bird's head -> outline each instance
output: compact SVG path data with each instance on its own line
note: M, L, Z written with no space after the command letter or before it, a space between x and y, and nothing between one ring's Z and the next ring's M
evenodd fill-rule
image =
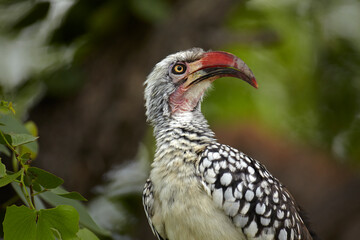
M229 76L242 79L257 89L257 84L252 72L246 64L240 59L234 55L225 52L213 51L206 52L199 48L195 48L188 50L179 52L168 56L156 65L148 77L145 83L146 87L145 92L146 110L146 114L149 121L154 124L161 119L168 117L175 117L194 112L200 111L200 103L205 92L210 86L213 81L221 77Z

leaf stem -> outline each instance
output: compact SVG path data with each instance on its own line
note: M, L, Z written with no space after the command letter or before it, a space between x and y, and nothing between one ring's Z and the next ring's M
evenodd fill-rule
M25 184L24 183L24 170L21 175L21 188L27 202L28 202L29 206L31 209L35 209L35 208L31 199L28 191Z
M32 184L30 184L29 189L30 187L30 192L31 202L33 203L34 209L36 208L35 204L34 193Z
M18 155L18 154L15 149L7 140L5 136L1 130L0 133L0 134L4 140L7 146L14 152L17 157Z
M48 191L48 189L43 189L42 191L38 192L32 194L32 196L35 196Z

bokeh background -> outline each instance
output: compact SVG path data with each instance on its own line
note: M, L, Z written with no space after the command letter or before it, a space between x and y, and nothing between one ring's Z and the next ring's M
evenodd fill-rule
M232 52L244 60L253 71L260 87L257 91L241 81L227 79L217 80L203 103L203 111L220 141L233 146L258 159L287 186L306 211L314 229L322 239L336 240L359 239L360 232L360 2L356 0L288 0L212 1L146 0L0 0L0 98L13 102L17 117L23 121L32 120L38 125L40 152L34 164L56 174L64 179L66 188L80 192L90 200L87 205L96 222L113 232L111 239L154 239L145 218L140 197L143 184L148 174L154 148L152 130L146 123L144 114L143 82L155 64L170 53L194 47Z

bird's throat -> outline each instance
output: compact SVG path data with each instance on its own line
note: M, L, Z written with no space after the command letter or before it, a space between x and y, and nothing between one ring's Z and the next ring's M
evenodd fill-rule
M194 96L193 94L189 95L187 91L181 86L172 94L171 95L169 101L172 114L187 112L190 112L194 110L194 109L197 105L201 97L202 96Z
M169 101L172 114L187 112L190 112L194 110L199 104L206 90L210 85L210 82L206 81L203 82L195 85L189 88L187 88L181 85L170 95Z

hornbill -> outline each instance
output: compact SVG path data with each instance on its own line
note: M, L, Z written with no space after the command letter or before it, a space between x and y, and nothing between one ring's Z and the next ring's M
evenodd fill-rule
M251 70L242 60L232 54L218 51L204 51L198 47L170 55L156 65L145 82L145 101L147 120L153 125L156 142L156 150L150 174L143 191L143 201L145 212L152 230L158 239L179 240L215 240L276 239L280 240L293 239L313 239L305 223L299 207L290 193L260 162L229 146L218 143L201 111L201 102L205 92L214 80L224 76L240 78L257 89L257 83Z

